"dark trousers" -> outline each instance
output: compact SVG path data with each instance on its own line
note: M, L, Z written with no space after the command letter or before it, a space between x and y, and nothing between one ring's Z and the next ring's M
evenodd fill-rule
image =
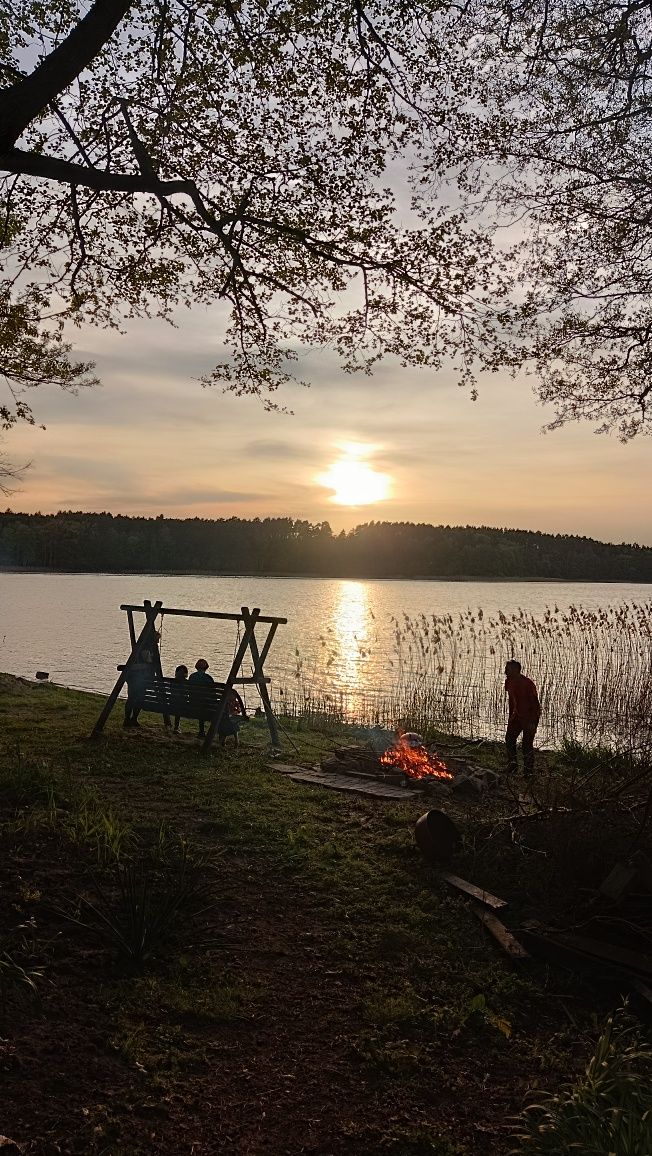
M505 737L508 759L507 772L514 772L518 771L517 756L517 739L522 734L522 745L524 769L524 774L530 774L534 767L534 756L533 743L539 722L524 722L518 719L509 720Z
M125 704L124 713L124 725L127 726L136 724L142 707L143 699L143 693L141 687L137 687L128 687L128 696Z

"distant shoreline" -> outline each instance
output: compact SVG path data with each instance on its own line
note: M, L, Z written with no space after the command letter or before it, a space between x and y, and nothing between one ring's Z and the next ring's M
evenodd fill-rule
M581 578L526 576L501 577L492 575L396 575L380 577L376 575L274 572L173 570L149 570L145 568L117 570L80 570L48 569L40 567L0 566L0 573L59 575L133 576L138 575L157 577L251 578L292 580L388 582L416 581L429 582L470 582L504 584L527 583L537 583L549 585L563 584L612 585L652 585L652 581L639 578L625 579L621 578L615 579L589 577Z
M623 543L615 545L584 537L503 528L372 522L335 534L328 524L288 518L245 519L231 518L200 519L144 518L62 511L55 515L23 515L0 512L0 566L17 573L158 574L234 579L260 577L265 579L461 583L607 582L652 584L652 548Z

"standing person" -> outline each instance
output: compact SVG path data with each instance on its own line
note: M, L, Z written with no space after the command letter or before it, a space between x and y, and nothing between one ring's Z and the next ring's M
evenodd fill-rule
M195 665L195 672L191 674L188 680L189 684L199 687L214 686L214 679L207 672L209 664L204 658L199 658ZM205 719L199 719L199 737L205 737Z
M175 683L179 684L178 689L176 686L172 688L172 705L178 707L184 704L184 696L182 688L188 681L188 668L183 664L176 667L174 677ZM174 715L174 734L180 734L180 715Z
M154 671L154 649L160 638L160 633L156 630L153 635L153 641L147 646L142 648L139 655L139 660L129 667L126 674L127 690L127 699L125 705L123 726L125 729L135 727L140 728L138 717L142 708L145 688L152 679Z
M522 732L522 743L524 770L525 776L532 773L534 765L534 755L533 744L540 717L541 710L537 690L533 681L521 673L521 663L515 660L509 660L505 667L505 690L508 696L509 714L505 740L508 758L507 771L514 774L518 770L516 745L518 737Z

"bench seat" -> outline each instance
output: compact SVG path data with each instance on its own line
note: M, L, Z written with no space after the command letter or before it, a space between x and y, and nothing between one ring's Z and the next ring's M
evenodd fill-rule
M218 712L226 688L226 684L217 682L213 685L197 686L186 681L178 681L170 677L154 677L145 683L139 696L139 705L142 710L210 723ZM242 700L235 690L230 690L229 696L235 698L239 707L238 717L245 721L247 716ZM220 723L227 722L229 713L227 709Z

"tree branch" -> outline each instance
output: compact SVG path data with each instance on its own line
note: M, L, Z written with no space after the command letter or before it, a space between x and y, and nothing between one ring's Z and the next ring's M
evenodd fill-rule
M151 194L157 197L184 193L192 197L198 194L193 181L182 179L162 181L155 177L132 174L113 173L102 169L91 169L73 162L42 154L31 153L14 148L0 155L0 169L20 175L33 176L66 184L88 187L98 191L108 191Z
M132 5L133 0L96 0L90 10L53 52L46 56L31 74L8 88L0 91L0 152L9 151L30 123L46 109L75 79L92 61L112 35Z

